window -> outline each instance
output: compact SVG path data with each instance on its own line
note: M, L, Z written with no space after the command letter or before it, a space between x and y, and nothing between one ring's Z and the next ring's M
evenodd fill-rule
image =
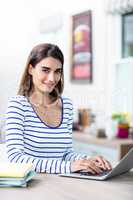
M122 15L122 57L126 58L127 57L133 57L133 12L131 13L127 13Z

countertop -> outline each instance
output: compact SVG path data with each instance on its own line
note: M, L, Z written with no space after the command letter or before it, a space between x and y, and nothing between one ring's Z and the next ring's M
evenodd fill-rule
M106 181L99 181L80 179L73 178L59 177L58 175L42 174L38 174L29 184L27 188L0 188L0 195L2 198L2 200L31 200L29 199L36 200L70 200L76 200L87 199L98 200L99 198L103 200L115 200L113 199L122 200L132 200L133 198L133 172L129 172L129 173L110 179Z

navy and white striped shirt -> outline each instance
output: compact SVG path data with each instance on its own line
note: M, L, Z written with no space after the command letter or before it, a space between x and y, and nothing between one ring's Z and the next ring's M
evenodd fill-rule
M73 151L72 144L72 133L73 111L73 107L71 101L67 98L63 97L61 98L62 102L62 117L60 125L56 127L51 127L45 124L39 117L26 97L18 95L10 98L6 115L6 143L8 158L10 162L27 163L29 162L33 164L34 170L38 172L55 173L71 173L71 161L81 159L85 155L80 155Z

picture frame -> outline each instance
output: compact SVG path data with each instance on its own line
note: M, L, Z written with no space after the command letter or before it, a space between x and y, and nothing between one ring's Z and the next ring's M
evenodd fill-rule
M71 81L86 83L87 82L92 83L92 39L92 11L90 10L83 12L72 16L71 19L71 51L70 49L71 55Z

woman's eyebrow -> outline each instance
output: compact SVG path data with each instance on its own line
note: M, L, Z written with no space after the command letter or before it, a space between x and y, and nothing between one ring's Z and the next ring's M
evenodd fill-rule
M54 71L59 71L63 69L60 67L61 68L58 68Z
M41 66L41 67L47 69L51 69L49 67L45 66Z
M44 69L46 69L50 70L52 68L42 65L44 66L40 66ZM55 70L55 71L60 70L62 70L62 68L60 67L56 69Z

